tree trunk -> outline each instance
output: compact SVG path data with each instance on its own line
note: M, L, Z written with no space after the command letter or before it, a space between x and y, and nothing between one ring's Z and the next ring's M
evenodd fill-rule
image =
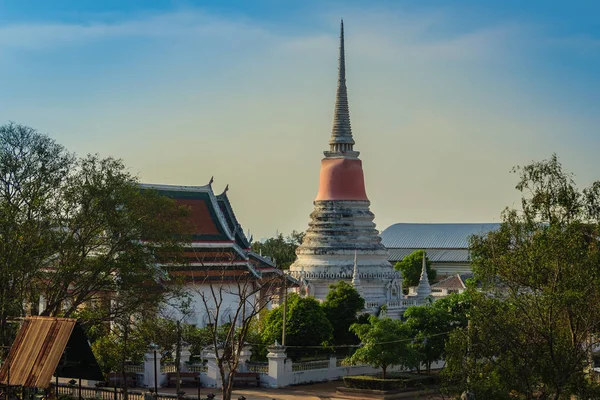
M221 375L222 391L222 400L231 400L231 388L229 384L230 383L229 376L225 374L225 369L222 360L217 360L219 371Z
M386 375L387 365L383 366L382 367L382 379L386 379Z
M232 393L233 387L233 378L229 374L225 385L223 385L222 390L222 399L225 400L231 400Z

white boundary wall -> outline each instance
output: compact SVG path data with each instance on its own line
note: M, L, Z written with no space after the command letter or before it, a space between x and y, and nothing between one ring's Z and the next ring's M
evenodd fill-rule
M285 348L279 346L269 347L268 364L262 365L249 365L245 363L249 358L250 354L248 349L244 349L243 355L240 365L239 372L260 371L259 374L261 386L275 388L314 382L321 382L340 379L346 376L359 375L373 375L381 372L381 370L367 365L344 365L343 360L338 360L333 356L328 359L301 363L293 363L285 353ZM219 388L221 384L219 373L214 357L214 353L209 350L205 353L208 363L204 366L187 367L184 363L189 357L186 351L182 358L182 371L187 371L191 369L200 373L200 380L203 387ZM149 353L146 357L146 362L144 366L144 383L149 387L153 387L154 367L153 353ZM158 380L161 385L166 384L166 374L161 374L160 358L157 357ZM440 361L432 364L432 369L438 369L444 367L445 361ZM399 367L390 367L388 372L399 372L408 370Z

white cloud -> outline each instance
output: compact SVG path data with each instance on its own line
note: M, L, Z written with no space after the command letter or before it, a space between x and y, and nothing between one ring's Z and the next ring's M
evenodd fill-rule
M34 49L44 49L83 43L96 40L120 38L126 39L139 37L153 39L168 38L173 40L183 37L214 36L225 35L229 37L240 35L262 36L267 34L264 29L239 21L232 21L212 16L204 12L196 10L188 10L128 19L117 20L112 22L91 22L78 24L70 23L25 23L0 26L0 48Z

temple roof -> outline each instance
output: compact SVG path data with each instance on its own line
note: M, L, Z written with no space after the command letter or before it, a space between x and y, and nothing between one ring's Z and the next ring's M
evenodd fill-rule
M227 223L228 228L232 233L234 237L236 242L241 248L246 249L250 248L251 245L244 232L241 226L236 217L227 194L227 189L220 194L216 196L219 206L224 216Z
M190 219L193 231L191 233L193 241L233 241L234 237L218 204L218 201L212 190L211 185L199 186L155 185L154 184L141 184L142 188L156 190L162 195L173 199L179 204L189 207L191 212Z
M473 274L456 274L448 277L430 286L433 289L462 290L467 288L465 282L468 279L473 277Z
M470 236L478 234L485 234L491 231L499 228L500 224L495 223L398 223L385 229L381 234L382 241L383 245L389 249L468 249Z
M244 234L243 229L236 217L227 194L227 189L218 196L212 191L212 177L209 185L199 186L188 186L153 184L141 184L142 189L156 190L159 194L174 199L176 203L190 208L190 221L192 226L191 243L187 245L184 253L187 263L182 266L173 265L169 267L170 273L191 280L210 278L241 276L249 272L255 277L260 277L265 273L269 273L276 267L271 260L254 255L250 250L250 243Z
M430 261L434 263L470 263L470 258L468 249L435 249L427 248L427 256ZM418 250L422 250L422 248L389 248L388 251L389 255L387 259L391 262L401 261L405 257Z

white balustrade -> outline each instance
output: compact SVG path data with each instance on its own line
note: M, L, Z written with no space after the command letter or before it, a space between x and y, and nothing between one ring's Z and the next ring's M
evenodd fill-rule
M313 361L297 363L293 363L292 366L292 371L302 371L320 369L328 369L329 367L329 360L316 360L318 361Z

